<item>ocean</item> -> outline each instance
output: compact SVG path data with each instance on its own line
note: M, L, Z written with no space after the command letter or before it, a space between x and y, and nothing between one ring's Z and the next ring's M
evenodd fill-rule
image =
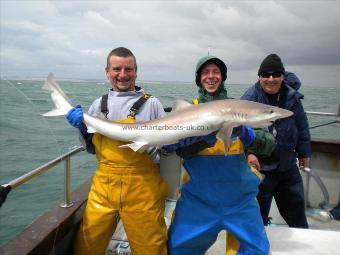
M69 125L64 117L44 117L40 115L52 109L53 107L49 94L41 89L44 80L0 80L0 139L1 143L0 154L0 184L4 184L32 170L65 153L75 146L79 144L77 131ZM0 209L0 245L3 244L48 209L63 199L64 181L64 164L60 165L20 186L11 191L6 201ZM171 105L177 99L184 99L190 101L197 96L197 88L194 83L182 82L145 82L139 81L138 85L143 87L145 91L159 98L165 108ZM332 86L320 86L316 87L304 86L299 90L305 95L303 102L306 111L337 112L339 107L340 99L340 86L339 84ZM58 80L60 86L73 102L81 104L86 111L93 100L106 93L110 86L107 82L98 80L85 81L77 80ZM82 152L71 158L71 190L91 176L96 166L95 156ZM312 138L340 139L340 124L333 124L311 129ZM239 84L226 84L230 97L239 98L250 85ZM311 127L333 121L337 117L314 116L308 116Z

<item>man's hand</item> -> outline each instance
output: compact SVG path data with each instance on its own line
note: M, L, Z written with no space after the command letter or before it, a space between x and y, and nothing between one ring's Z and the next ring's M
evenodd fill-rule
M67 113L66 117L68 121L73 127L77 128L81 128L83 121L83 113L81 105L78 104Z
M252 154L248 154L247 157L247 161L250 165L254 167L258 170L260 170L260 164L257 157L255 156L257 155Z
M299 163L299 167L302 168L309 167L310 158L301 158L303 159L298 159Z

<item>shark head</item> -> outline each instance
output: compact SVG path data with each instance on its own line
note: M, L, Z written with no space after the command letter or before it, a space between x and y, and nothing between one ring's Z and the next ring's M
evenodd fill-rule
M207 121L209 115L214 115L215 119L210 116L210 119L214 119L215 123L219 123L217 138L223 142L225 151L226 153L228 149L230 144L230 142L233 128L242 125L255 128L264 127L269 126L273 124L275 120L288 117L294 115L291 111L268 105L251 101L231 99L224 100L217 100L212 102L206 103L206 110L210 112L210 114L203 117Z
M214 102L216 108L218 108L220 118L222 119L224 123L233 123L234 126L241 125L252 127L259 127L270 126L275 120L288 117L294 114L290 111L277 107L255 102L243 100L227 99L229 100L222 100Z
M263 127L272 125L277 119L285 118L289 117L293 115L293 112L292 112L288 110L273 106L261 104L260 103L256 103L252 105L252 109L249 109L248 116L248 117L245 124L246 125L256 128L257 127Z

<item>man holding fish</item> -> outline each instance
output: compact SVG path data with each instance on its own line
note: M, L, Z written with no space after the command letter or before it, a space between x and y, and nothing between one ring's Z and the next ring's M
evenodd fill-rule
M196 83L202 90L202 104L192 104L182 101L177 103L170 114L166 115L159 101L155 98L143 93L135 84L137 73L136 59L127 48L117 48L110 53L107 59L106 74L111 83L112 88L108 95L95 100L89 110L89 114L83 113L80 106L73 107L71 101L59 87L51 73L42 88L49 91L56 108L43 116L55 116L67 114L67 118L71 125L79 129L88 146L88 150L96 153L98 165L93 181L84 215L83 221L76 237L75 248L76 254L103 254L117 224L115 215L120 217L123 222L133 254L167 254L166 246L167 234L164 218L164 203L167 192L167 186L159 175L158 156L158 149L164 145L166 150L176 150L185 159L184 165L192 179L182 187L182 195L176 208L175 219L170 229L169 251L173 254L203 254L215 240L219 231L226 228L232 235L234 242L227 242L230 249L264 254L268 253L268 242L260 217L257 203L255 199L261 177L255 168L249 166L245 158L245 149L255 146L260 153L268 142L259 142L261 136L255 134L253 130L244 126L259 127L271 125L276 119L288 117L293 113L280 108L242 100L228 99L224 86L227 69L222 61L214 57L207 57L200 60L197 66ZM140 127L178 126L195 127L205 126L205 129L192 128L176 129L152 129ZM187 215L193 210L198 213L193 217Z
M169 237L168 246L170 255L192 254L203 255L206 251L216 240L218 234L222 229L227 230L227 254L235 254L240 251L244 254L268 254L269 248L269 243L265 232L256 198L258 191L258 186L262 179L258 171L247 163L245 155L245 150L250 148L262 155L269 155L274 148L274 140L271 134L262 130L257 130L256 135L252 128L234 125L232 133L232 140L229 144L227 153L223 142L224 138L218 132L216 140L216 132L195 141L195 137L183 139L179 143L163 147L168 151L176 150L177 154L184 158L184 166L188 174L188 180L182 185L180 197L177 202L173 220L169 230ZM229 99L224 85L227 75L227 67L222 60L213 56L206 56L199 60L196 67L196 83L199 88L199 99L194 99L194 104L211 102L217 100ZM252 109L245 110L241 102L238 109L231 109L231 111L248 113ZM237 117L227 122L225 127L232 126L233 121L237 122ZM251 160L255 166L259 167L258 161Z
M164 218L164 208L167 191L167 185L160 176L158 160L159 155L157 149L153 147L142 153L136 153L128 148L121 148L126 142L111 139L99 133L89 134L83 120L83 113L80 105L68 111L67 118L73 127L77 127L87 141L89 151L93 145L95 150L98 164L93 180L82 222L75 241L75 254L104 254L112 235L116 228L118 216L122 220L128 239L132 253L140 255L167 255L166 243L167 239L167 229ZM135 85L137 74L137 66L135 57L130 50L122 47L112 50L107 59L106 75L112 86L111 90L109 91L106 104L102 104L103 98L99 98L93 102L89 110L89 116L102 115L102 108L107 106L106 119L122 123L130 123L153 120L164 116L165 112L160 102L154 97L144 94L143 90Z

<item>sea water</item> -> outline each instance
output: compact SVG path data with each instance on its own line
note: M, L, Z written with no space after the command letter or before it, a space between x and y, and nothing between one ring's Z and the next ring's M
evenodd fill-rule
M79 144L78 131L69 125L64 116L56 117L43 117L41 114L51 110L53 106L49 93L42 90L43 80L0 80L0 139L1 143L0 150L0 186L32 170L65 153L75 146ZM33 179L11 191L8 196L6 201L0 209L0 245L4 243L52 206L63 199L64 181L64 165L60 164L42 175ZM176 99L182 99L190 101L197 96L197 87L194 83L182 82L137 82L146 92L156 96L162 103L164 107L171 106ZM320 86L316 87L302 86L301 91L305 96L303 103L306 111L337 112L340 101L340 85L331 86ZM98 80L84 81L58 80L59 84L73 102L81 104L86 112L93 100L108 92L109 86L108 82ZM96 166L95 156L82 152L71 158L71 190L91 176ZM340 139L340 124L334 124L310 130L313 138ZM250 85L228 84L226 85L230 97L239 98ZM308 116L311 127L328 122L334 121L337 117Z

